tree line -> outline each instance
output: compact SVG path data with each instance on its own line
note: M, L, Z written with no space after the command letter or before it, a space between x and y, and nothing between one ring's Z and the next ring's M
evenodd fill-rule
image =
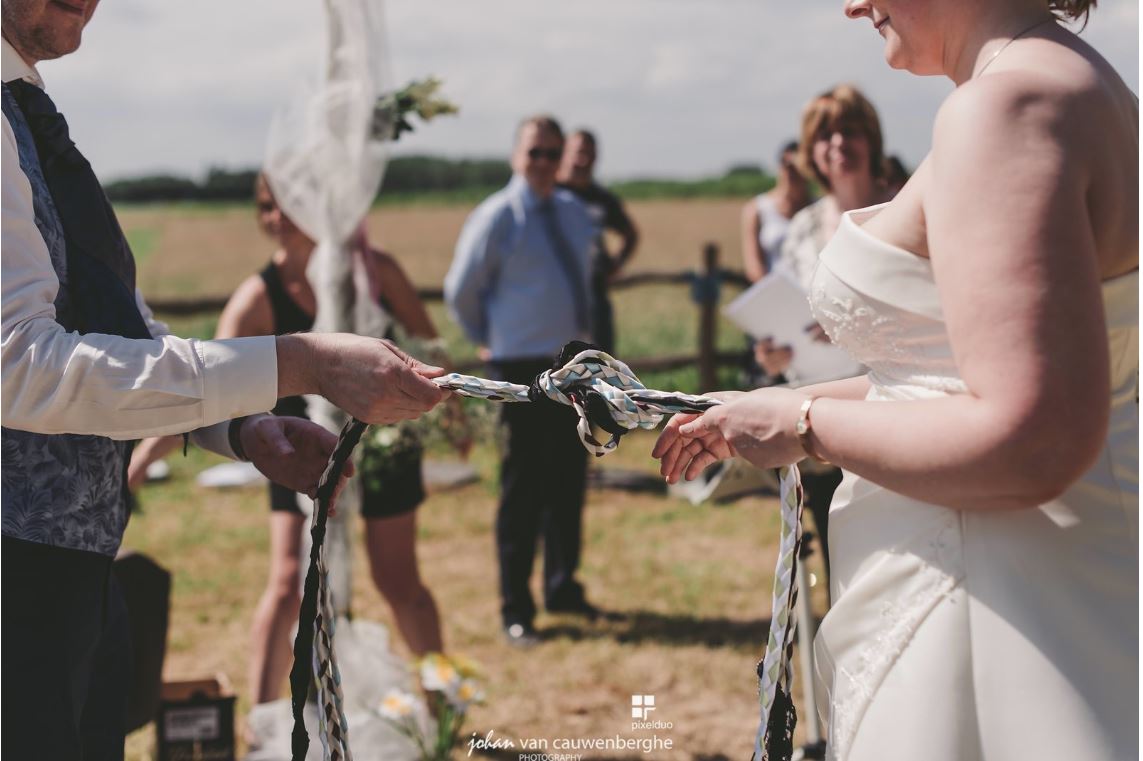
M389 160L379 195L381 201L438 200L476 200L502 187L508 182L511 172L505 159L455 159L432 156L401 156ZM129 203L185 202L249 202L252 198L257 169L236 169L211 168L201 180L173 174L158 174L118 179L103 185L112 202ZM773 178L760 165L739 165L718 176L689 180L655 179L634 179L609 184L623 198L744 197L765 191L773 186Z

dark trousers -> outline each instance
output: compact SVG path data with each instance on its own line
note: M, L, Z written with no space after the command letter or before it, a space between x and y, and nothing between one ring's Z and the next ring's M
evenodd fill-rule
M130 663L126 608L111 571L112 557L2 537L2 573L3 650L0 682L3 692L2 719L5 730L0 751L5 758L98 761L119 761L123 759Z
M591 316L592 342L608 353L614 354L616 340L615 335L613 306L609 297L607 274L594 274L592 280L592 297Z
M821 550L826 578L826 588L828 593L829 587L830 569L828 535L828 522L829 510L834 493L841 482L843 475L839 468L830 468L824 472L816 473L802 472L802 483L805 494L805 503L812 515Z
M501 611L504 624L531 623L537 610L528 586L540 534L544 543L543 585L545 604L549 609L574 606L583 601L583 588L575 579L581 551L582 513L585 495L587 453L576 433L576 414L570 407L541 403L510 403L502 406L502 421L507 429L507 447L500 467L501 493L496 526L497 547L500 571ZM551 364L548 358L494 363L491 368L492 377L510 382L528 384Z

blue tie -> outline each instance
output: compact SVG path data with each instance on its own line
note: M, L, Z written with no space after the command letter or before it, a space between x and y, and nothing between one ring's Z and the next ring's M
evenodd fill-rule
M575 254L560 230L557 211L551 198L540 201L538 209L550 242L571 289L574 305L577 330L584 336L589 330L588 302L585 284L582 275L582 269L577 262Z

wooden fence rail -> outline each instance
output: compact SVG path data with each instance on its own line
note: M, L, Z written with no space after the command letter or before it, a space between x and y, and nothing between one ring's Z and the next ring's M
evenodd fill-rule
M634 358L629 363L637 373L671 370L698 365L701 389L706 390L717 388L716 372L718 367L739 364L742 360L742 352L717 352L717 320L722 285L748 286L749 282L741 272L719 268L719 249L716 243L706 243L701 252L700 266L697 270L670 272L638 272L619 278L609 285L614 291L650 285L690 285L692 298L699 312L699 336L696 354L687 354ZM190 316L221 312L228 297L202 297L204 298L147 300L150 307L156 314L166 316ZM443 290L439 288L417 288L420 298L426 302L443 301ZM477 369L483 364L477 359L458 363L456 369L461 372Z

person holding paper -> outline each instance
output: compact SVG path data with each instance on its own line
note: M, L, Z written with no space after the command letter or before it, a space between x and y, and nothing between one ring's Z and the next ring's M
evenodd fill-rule
M853 86L844 84L830 89L810 101L803 111L798 159L804 173L826 189L826 195L794 215L782 245L781 268L793 277L807 293L821 251L837 229L842 213L887 200L887 189L881 179L884 164L882 131L877 111L867 98ZM807 469L803 479L807 505L811 511L821 544L827 579L830 575L828 524L830 503L841 478L841 470L835 467ZM767 372L759 386L784 384L791 380L786 374L795 359L795 351L787 345L764 339L754 344L755 361ZM830 339L815 321L808 328L815 340L828 343Z
M972 761L987 759L1122 759L1139 757L1138 256L1138 99L1104 58L1061 23L1085 20L1093 0L847 0L844 11L882 37L888 64L921 75L943 74L956 85L937 113L931 152L892 203L845 213L813 276L810 291L814 312L834 340L871 368L866 376L799 389L763 389L739 396L699 416L676 416L654 448L668 481L695 476L712 462L738 453L759 467L781 466L809 457L838 464L847 472L830 511L834 601L814 644L831 758L859 761L890 758Z
M798 142L790 141L781 148L775 185L772 189L753 198L744 205L741 214L741 241L744 271L747 278L752 282L756 282L774 270L780 260L782 249L792 218L812 201L809 183L798 167Z

